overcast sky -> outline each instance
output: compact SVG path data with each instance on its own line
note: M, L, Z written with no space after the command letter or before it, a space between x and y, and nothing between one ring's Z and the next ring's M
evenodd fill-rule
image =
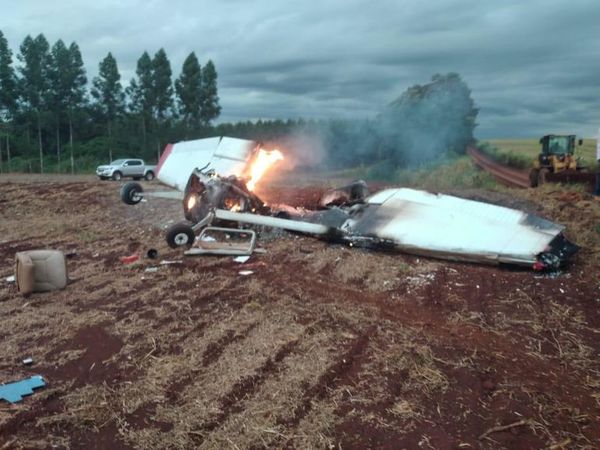
M281 118L371 118L412 84L424 84L435 73L458 72L472 89L472 95L480 109L478 137L533 137L552 132L593 136L600 125L600 0L427 0L325 0L313 1L235 0L206 1L178 0L18 0L0 0L0 27L15 55L25 35L44 33L51 45L58 39L79 43L90 79L97 75L98 63L110 51L116 57L125 86L134 74L137 59L145 49L152 55L163 46L170 59L175 79L179 75L184 58L194 50L202 64L212 58L218 72L222 115L219 121L228 121Z

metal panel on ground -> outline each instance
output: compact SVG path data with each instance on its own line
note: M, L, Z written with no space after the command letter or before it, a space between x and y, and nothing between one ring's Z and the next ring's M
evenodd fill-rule
M389 189L376 194L368 199L368 205L359 217L347 224L353 233L360 235L370 235L393 242L397 247L413 253L428 254L455 259L484 262L534 263L538 254L546 250L551 241L563 231L564 227L517 210L455 197L408 189Z

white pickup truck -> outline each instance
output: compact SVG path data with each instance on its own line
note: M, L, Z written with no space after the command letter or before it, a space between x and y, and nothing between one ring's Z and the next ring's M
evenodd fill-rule
M155 176L155 170L156 166L152 165L146 165L144 161L140 159L120 159L113 161L108 165L97 166L96 173L99 178L103 180L112 179L117 181L122 179L124 177L130 177L136 180L144 179L150 182Z

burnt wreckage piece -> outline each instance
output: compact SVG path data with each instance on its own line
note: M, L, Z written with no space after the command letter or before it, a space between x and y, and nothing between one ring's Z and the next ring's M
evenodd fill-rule
M248 212L266 215L270 214L270 210L259 197L247 189L245 180L235 176L221 177L212 170L206 171L202 169L195 169L192 173L184 190L183 206L185 219L193 223L199 223L209 215L211 211L217 208L242 212Z
M185 191L184 208L187 219L195 223L205 220L207 216L214 215L211 222L267 225L320 236L328 240L366 247L395 249L409 253L453 260L487 263L505 263L528 266L538 269L555 269L565 263L580 248L567 240L562 233L564 227L536 216L517 210L461 198L404 188L383 190L371 196L365 181L358 181L347 186L326 192L320 202L322 210L308 211L282 206L268 207L253 193L246 189L244 181L234 176L223 178L214 173L197 170L191 176ZM190 195L198 197L192 208L188 208Z
M325 193L320 202L322 210L308 211L284 205L269 206L246 187L246 180L235 176L223 177L204 168L194 170L185 188L183 202L184 214L189 223L174 225L167 233L167 242L173 247L192 245L196 236L205 226L242 227L253 225L279 228L319 237L326 240L364 247L392 249L407 253L451 260L495 264L503 263L531 267L537 270L555 270L566 262L580 249L563 235L563 226L521 211L481 202L406 188L386 189L371 195L365 183L361 181ZM139 202L139 192L135 191L134 199Z

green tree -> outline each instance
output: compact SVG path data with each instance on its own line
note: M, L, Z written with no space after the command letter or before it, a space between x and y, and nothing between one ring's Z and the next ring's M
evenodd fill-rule
M69 88L66 100L69 128L70 160L71 173L74 173L73 124L73 119L74 115L81 111L85 104L86 100L86 90L87 78L80 50L76 43L72 42L69 47L70 63L68 73L68 84Z
M143 149L146 150L147 146L147 131L151 123L154 104L153 71L152 61L148 53L144 52L137 62L137 66L136 71L137 79L132 79L126 91L129 98L129 110L141 118L142 132Z
M211 121L217 118L220 114L221 108L219 104L219 100L217 88L217 73L213 62L209 60L202 71L201 102L201 119L204 125L210 125Z
M1 30L0 33L0 125L5 131L5 138L7 157L8 170L11 170L10 140L9 125L10 121L13 117L16 111L18 94L17 89L17 82L15 72L12 66L12 53L8 46L8 43ZM2 167L2 154L0 151L0 170ZM0 150L2 143L0 139Z
M61 156L61 147L60 134L61 122L64 113L66 115L67 106L66 102L70 89L68 73L70 69L70 53L63 41L59 39L52 47L50 54L49 73L48 77L50 90L49 101L48 106L53 115L55 123L56 153L58 164L58 169L60 172Z
M158 121L162 121L166 118L168 111L172 109L173 103L173 91L171 78L172 74L170 63L164 50L161 48L155 55L152 61L153 75L154 99L154 108L155 116Z
M123 113L125 100L122 86L120 82L120 74L118 70L117 62L110 52L100 63L99 66L99 75L93 79L93 85L91 93L101 114L107 125L109 148L109 159L111 162L113 158L112 151L112 128L115 121Z
M20 69L21 74L20 83L20 91L23 103L30 116L35 114L37 126L40 166L40 170L43 174L44 168L42 130L42 115L48 103L49 85L49 44L43 34L39 34L34 40L28 35L24 40L20 47L20 53L17 58L23 63Z
M156 122L157 134L157 152L159 158L160 156L162 130L169 111L172 111L173 103L173 90L171 77L172 73L170 63L164 49L161 48L155 55L152 61L153 75L154 99L154 110Z
M194 52L191 52L183 63L181 75L175 82L175 89L177 96L179 113L183 119L186 127L195 126L200 125L202 86L202 74L201 67Z

